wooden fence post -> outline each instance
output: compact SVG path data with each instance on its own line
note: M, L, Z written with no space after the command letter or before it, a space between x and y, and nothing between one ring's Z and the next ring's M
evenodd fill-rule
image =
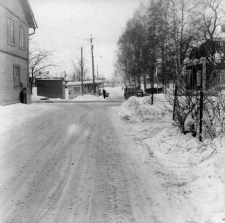
M202 141L202 133L203 117L203 95L204 97L203 90L205 89L206 85L205 81L206 79L206 58L201 58L202 64L201 82L200 91L200 105L199 109L200 111L200 115L199 132L199 141Z
M175 118L175 112L176 106L177 96L178 86L175 86L174 99L173 113L173 121Z

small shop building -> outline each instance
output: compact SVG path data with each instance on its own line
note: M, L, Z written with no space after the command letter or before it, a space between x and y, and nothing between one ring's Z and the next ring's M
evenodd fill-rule
M69 82L65 85L68 87L69 97L69 99L73 99L78 96L82 94L81 85L82 85L81 81L77 81L73 82ZM83 81L83 94L93 94L93 82L92 80L90 81ZM103 86L104 85L102 80L95 80L95 90L96 94L99 94L100 90Z
M58 98L65 99L65 80L63 79L36 79L37 95L40 96L44 96L50 98Z

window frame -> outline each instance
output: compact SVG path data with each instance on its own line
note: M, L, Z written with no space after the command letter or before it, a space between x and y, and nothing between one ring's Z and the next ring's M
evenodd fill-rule
M74 92L79 93L81 90L81 86L74 86L73 89ZM79 91L78 89L79 87Z
M23 27L20 23L19 28L19 48L23 50L25 50L25 30L24 25ZM23 31L23 35L21 37L21 27ZM21 44L21 39L23 44L22 46Z
M21 83L21 66L19 65L15 65L14 63L13 68L13 78L14 88L15 90L20 89ZM15 74L15 70L17 70L18 68L18 78L16 78ZM16 83L17 81L18 83L19 84Z
M15 20L11 17L7 16L7 41L8 45L15 46ZM11 41L12 39L13 41L13 42ZM10 25L10 27L8 26ZM11 29L12 27L12 31ZM9 23L10 21L10 24Z

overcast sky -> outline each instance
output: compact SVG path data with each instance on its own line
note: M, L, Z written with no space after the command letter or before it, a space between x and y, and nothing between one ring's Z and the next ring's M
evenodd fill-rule
M58 73L65 71L70 74L72 70L71 63L72 57L80 56L80 48L83 46L84 56L88 62L87 67L91 76L92 72L91 67L91 50L90 41L87 40L93 35L95 66L95 75L97 72L97 67L98 65L99 76L103 76L109 78L113 72L113 62L115 57L116 45L123 29L125 28L127 20L133 16L134 11L140 4L142 1L145 5L150 0L29 0L30 4L35 16L38 26L35 35L33 35L33 39L40 47L55 51L54 56L54 62L58 64L61 68L54 72Z

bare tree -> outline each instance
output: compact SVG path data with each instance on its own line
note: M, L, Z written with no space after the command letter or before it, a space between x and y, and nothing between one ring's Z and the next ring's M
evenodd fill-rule
M182 132L192 131L193 135L199 134L211 137L215 137L216 124L220 119L224 123L225 118L224 108L221 103L216 103L213 99L212 94L217 96L218 100L222 101L225 96L218 95L216 84L218 77L221 79L221 71L224 70L225 58L225 50L224 45L221 41L217 39L219 32L219 28L222 24L222 20L225 14L223 7L222 0L151 0L146 10L140 7L134 14L133 18L128 21L125 29L118 42L118 46L117 59L115 68L123 75L125 81L134 82L140 82L140 77L145 82L147 73L153 89L154 86L154 74L158 59L160 59L162 68L158 74L159 81L168 87L167 95L168 99L174 107L174 120L180 128ZM221 63L215 62L215 53L220 54ZM207 71L203 74L203 61L205 57L207 61L206 63ZM174 85L169 88L168 83L173 79ZM199 113L199 106L203 112ZM208 91L207 95L202 91ZM174 92L178 93L174 98ZM186 129L189 124L189 130Z
M35 78L40 77L42 72L46 72L47 68L54 67L58 66L49 59L51 59L53 55L53 51L47 51L49 50L39 48L36 44L32 43L30 48L29 55L29 72L31 87L31 95L32 93L33 83L35 79Z
M81 61L81 58L77 56L76 57L76 58L71 60L72 67L73 69L73 73L71 77L73 81L81 81L81 69L83 66L83 79L84 81L87 77L86 78L88 71L87 67L86 69L87 60L84 56L83 59L83 61Z

